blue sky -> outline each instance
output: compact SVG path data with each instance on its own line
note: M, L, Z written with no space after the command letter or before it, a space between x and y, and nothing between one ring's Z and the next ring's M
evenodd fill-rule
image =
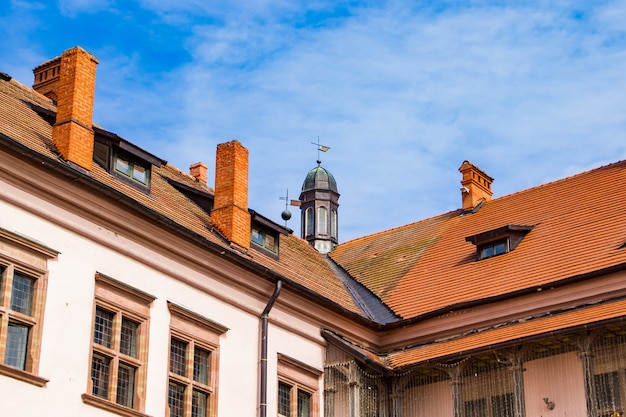
M341 242L457 209L461 205L459 165L468 159L493 177L494 198L626 158L626 1L373 1L153 0L131 1L100 0L36 1L9 0L0 10L0 70L30 86L33 67L78 44L99 58L94 121L184 170L199 160L209 164L209 184L213 183L216 144L238 138L250 151L250 207L278 222L285 203L278 199L289 189L290 198L297 198L306 173L317 164L316 140L332 148L322 155L322 165L335 175L340 192L339 229ZM291 208L294 215L288 226L299 234L299 209Z

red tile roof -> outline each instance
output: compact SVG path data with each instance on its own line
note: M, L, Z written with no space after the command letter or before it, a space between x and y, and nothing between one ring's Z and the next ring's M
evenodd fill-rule
M618 249L626 240L626 160L571 177L486 202L476 213L467 214L457 211L341 244L330 256L357 280L370 288L400 317L409 318L479 300L484 300L546 285L613 266L626 263L626 249ZM478 261L476 247L464 238L510 224L536 226L525 237L516 249L506 254Z

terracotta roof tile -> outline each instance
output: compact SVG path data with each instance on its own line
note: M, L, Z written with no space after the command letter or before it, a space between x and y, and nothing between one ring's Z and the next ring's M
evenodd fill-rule
M420 346L392 353L379 360L394 368L411 365L453 354L461 354L477 349L485 348L507 342L579 326L623 316L626 306L626 300L620 300L562 313L547 317L540 318L468 335L452 340Z
M400 316L408 318L443 309L462 303L484 299L540 286L626 262L626 250L617 248L626 241L626 186L626 160L558 181L486 202L476 213L464 215L459 211L342 244L332 254L333 259L343 266L353 277L371 288ZM476 246L465 241L465 237L498 228L509 224L536 225L515 250L503 255L476 261Z

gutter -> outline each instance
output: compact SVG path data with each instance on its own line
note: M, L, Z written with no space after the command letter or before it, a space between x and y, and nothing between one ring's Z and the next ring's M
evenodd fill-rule
M267 413L267 367L268 331L269 313L278 297L280 294L282 287L282 280L277 280L274 292L268 302L261 315L261 352L260 367L261 365L260 374L260 394L259 417L266 417Z

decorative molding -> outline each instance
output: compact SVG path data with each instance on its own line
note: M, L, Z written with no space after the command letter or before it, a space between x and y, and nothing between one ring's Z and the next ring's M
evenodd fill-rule
M168 308L171 314L180 318L187 321L191 322L197 326L202 328L206 328L211 331L220 335L225 333L230 329L227 327L213 321L187 309L171 302L167 301Z
M116 292L120 292L126 297L134 299L143 304L148 305L154 301L157 297L135 288L129 285L122 282L116 280L110 277L99 272L97 272L95 276L96 284L108 287Z
M15 233L7 230L3 228L0 228L0 237L13 243L19 245L46 257L50 259L56 258L60 252L50 248L34 240L20 234Z
M84 403L125 417L151 417L136 410L128 408L99 397L98 397L85 393L81 395L81 397Z
M19 380L25 382L35 385L39 387L45 387L49 380L41 377L19 369L15 368L2 364L0 364L0 375L11 377Z

